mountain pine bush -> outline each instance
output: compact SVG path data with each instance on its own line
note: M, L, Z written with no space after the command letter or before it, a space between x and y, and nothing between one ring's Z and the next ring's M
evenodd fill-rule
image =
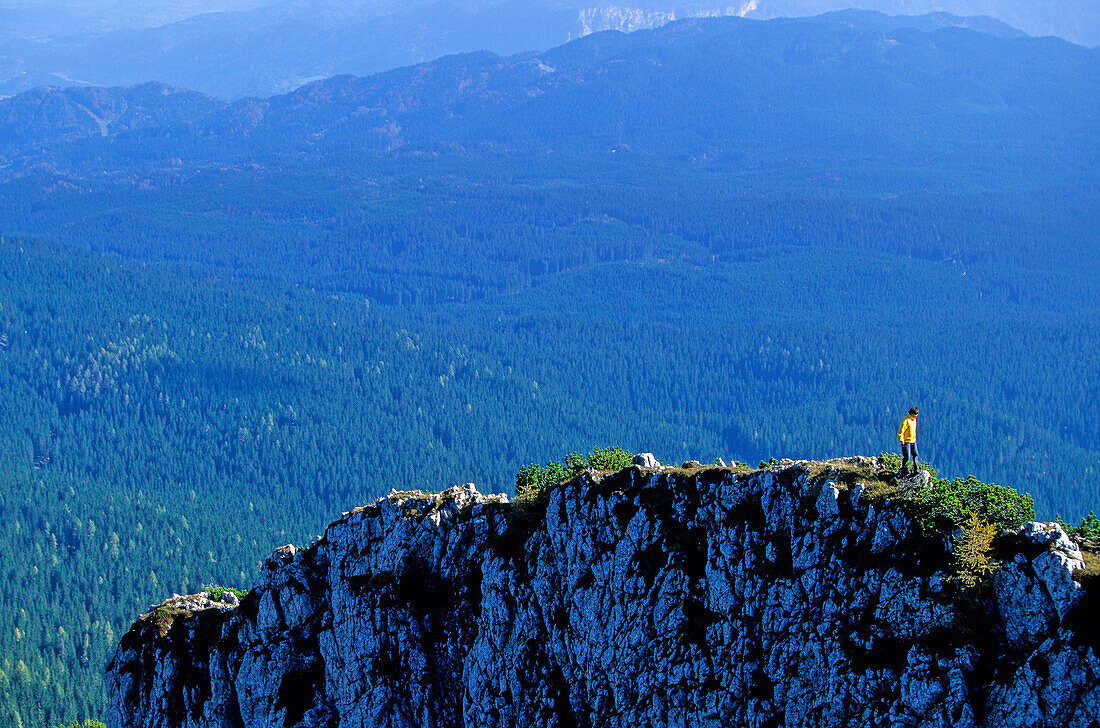
M617 471L630 466L634 454L618 446L604 448L596 447L586 457L574 452L567 456L564 463L550 461L544 466L532 464L522 467L516 477L516 495L519 500L530 500L546 489L578 474L587 469L607 471Z
M989 483L985 483L971 475L964 478L933 478L930 489L915 494L914 501L917 506L917 517L922 527L928 531L940 529L950 531L960 527L965 528L973 516L1001 531L1012 530L1035 518L1033 498L1028 494L1021 494L1011 488Z

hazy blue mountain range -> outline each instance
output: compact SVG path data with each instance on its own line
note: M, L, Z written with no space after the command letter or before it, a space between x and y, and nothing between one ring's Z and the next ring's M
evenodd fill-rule
M1031 186L1036 168L1005 160L1030 160L1044 169L1043 184L1062 178L1095 182L1097 148L1088 132L1096 130L1100 53L1054 39L996 36L940 25L936 18L896 18L852 11L805 20L750 21L736 18L684 21L652 31L630 34L604 33L543 53L502 57L487 53L459 55L366 78L343 76L312 83L283 96L230 103L153 83L131 88L39 89L0 101L0 144L8 178L29 168L84 175L128 169L198 169L213 160L308 155L318 160L337 151L420 152L506 150L512 152L615 152L679 159L704 154L707 165L734 168L751 165L796 169L822 164L874 171L885 160L906 168L906 176L966 165L969 178ZM704 57L708 73L698 73Z
M756 0L756 8L748 16L762 18L811 15L848 8L871 10L892 14L914 15L939 12L946 12L961 16L990 16L1035 36L1055 35L1076 43L1092 47L1100 44L1100 5L1090 0L1049 0L1045 2L1021 0Z
M0 0L0 39L10 36L40 39L61 37L86 32L106 32L123 29L138 29L159 26L205 13L246 10L270 4L270 0Z
M40 41L12 39L0 47L0 93L22 90L52 74L56 86L79 82L102 85L127 85L157 80L231 99L289 91L307 81L343 73L367 74L426 61L448 54L486 49L503 54L548 48L589 33L606 29L631 30L657 26L686 13L734 13L740 8L714 2L684 9L674 5L622 6L608 2L593 4L580 0L417 0L396 3L391 0L324 1L279 3L243 12L205 14L160 27L63 37Z
M647 0L625 3L576 0L416 0L400 3L384 0L317 0L273 4L235 12L206 13L157 27L83 33L0 35L0 94L10 94L42 84L133 85L151 80L191 88L228 99L285 92L310 80L340 74L362 75L426 61L447 54L483 50L504 54L545 49L592 32L610 29L627 31L656 27L677 18L698 15L737 15L761 18L815 14L852 5L892 13L916 14L949 11L959 15L990 15L1034 35L1056 34L1090 46L1100 42L1100 10L1090 0L1064 0L1059 3L970 0L937 1L867 0L863 2L739 0L732 3ZM987 19L958 20L941 18L940 22L969 25L990 31L997 24Z
M533 271L565 268L570 257L543 261L534 240L512 241L521 217L537 228L558 217L575 220L572 195L612 177L629 208L666 206L673 219L693 204L711 205L696 221L668 223L686 237L677 255L728 254L753 237L726 218L720 206L754 192L815 200L897 194L941 195L999 209L1012 204L979 196L1053 192L1068 210L1064 230L1083 224L1076 212L1097 190L1100 53L1056 39L1006 38L950 27L927 32L876 14L849 12L802 20L755 21L736 18L681 21L649 32L596 34L544 53L502 57L487 53L458 55L369 77L334 77L273 98L227 102L154 84L122 89L40 89L0 101L0 178L7 232L61 238L137 257L225 264L236 272L401 300L459 296L522 286ZM977 218L940 223L918 217L913 242L902 244L887 224L874 248L920 250L922 256L969 260L1007 244L987 236L997 221ZM194 207L239 210L242 196L277 220L297 215L307 189L314 198L290 245L274 244L291 230L280 226L267 238L233 214L219 213L192 236ZM1087 235L1021 236L1029 221L1012 229L1005 253L1021 261L1042 251L1049 260L1072 260L1089 248ZM417 213L424 174L449 189L488 184L487 190L439 217ZM524 188L525 176L545 182L569 179L568 193L542 209L509 211L503 201ZM394 198L376 235L357 235L348 215L369 227L377 221L370 210L380 195ZM639 253L638 242L607 243L597 257L630 258ZM558 244L587 257L591 241L565 234ZM673 196L668 181L705 191L702 200ZM453 286L429 285L442 255ZM424 243L436 236L456 242L441 255ZM792 221L779 218L758 234L771 238ZM813 224L847 226L833 209ZM311 239L309 256L296 253ZM962 229L945 236L942 224ZM471 229L464 217L482 218Z

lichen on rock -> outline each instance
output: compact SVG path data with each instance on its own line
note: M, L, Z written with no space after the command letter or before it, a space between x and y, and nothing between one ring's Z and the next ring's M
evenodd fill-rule
M1100 673L1095 646L1078 638L1071 625L1082 604L1070 540L1044 526L1029 525L1007 542L1014 551L996 573L991 597L978 605L960 598L949 577L948 539L929 539L917 528L902 499L866 497L875 474L873 458L821 462L789 461L760 470L716 467L664 468L645 462L616 473L587 472L521 504L462 485L436 494L402 490L346 513L310 549L281 548L264 564L258 582L237 608L180 609L163 630L144 618L125 635L108 670L112 728L198 727L533 726L1076 726L1090 728L1100 719Z

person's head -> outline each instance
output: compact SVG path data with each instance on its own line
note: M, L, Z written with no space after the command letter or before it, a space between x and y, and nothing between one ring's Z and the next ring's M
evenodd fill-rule
M919 411L917 407L914 407L910 409L908 415L916 417L919 413Z

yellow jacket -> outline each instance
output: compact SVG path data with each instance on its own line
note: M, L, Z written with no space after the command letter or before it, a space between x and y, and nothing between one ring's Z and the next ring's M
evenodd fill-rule
M915 416L909 415L902 422L898 432L899 442L904 443L916 443L916 434L917 422Z

